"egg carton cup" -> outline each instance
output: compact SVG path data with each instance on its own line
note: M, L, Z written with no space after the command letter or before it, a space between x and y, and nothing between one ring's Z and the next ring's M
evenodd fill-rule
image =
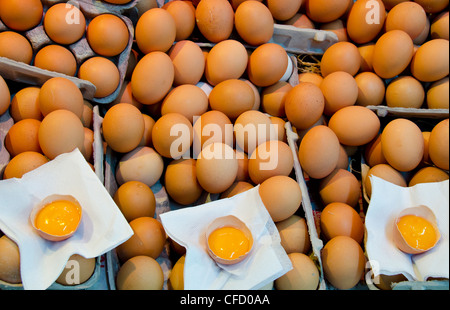
M132 1L127 5L114 5L95 0L42 0L44 8L44 14L47 9L53 5L59 3L69 3L79 8L85 17L87 26L94 17L107 13L113 14L121 18L127 26L129 33L129 41L127 46L123 52L114 57L104 57L110 60L117 66L120 76L119 84L116 90L111 94L105 97L99 98L94 97L96 89L95 85L89 81L83 80L77 77L67 75L43 69L27 64L8 59L4 57L0 57L0 73L3 77L11 80L39 86L43 85L49 79L55 77L63 77L68 79L75 83L82 92L85 99L97 104L107 104L114 101L119 94L125 78L128 66L128 62L132 48L134 33L134 27L132 21L127 17L122 14L132 11L137 0ZM46 33L44 28L42 19L41 23L37 26L23 33L31 44L34 55L43 47L50 44L55 44ZM65 46L74 54L78 68L86 60L95 56L100 56L93 51L84 35L80 40L70 45ZM0 32L9 30L0 20Z

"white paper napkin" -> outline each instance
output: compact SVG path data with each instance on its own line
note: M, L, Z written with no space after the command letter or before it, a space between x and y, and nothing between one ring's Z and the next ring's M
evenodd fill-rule
M373 270L374 276L381 274L389 275L402 274L410 281L425 281L430 277L449 278L449 181L418 184L412 187L400 187L375 176L371 176L372 194L365 221L367 234L366 239L366 251ZM396 216L404 209L426 204L437 217L441 238L435 247L431 250L419 255L410 255L399 250L393 242L393 227Z
M259 186L230 198L213 201L196 207L189 207L161 214L161 221L167 233L173 240L187 248L184 273L184 289L189 290L248 290L259 289L292 269L292 265L280 242L280 237L275 225L265 207L259 195ZM251 231L254 239L254 244L249 256L238 264L227 266L216 264L207 252L205 232L208 225L215 219L227 215L234 215L246 224Z
M63 154L46 164L26 174L20 179L9 179L0 181L0 228L6 235L17 243L20 252L22 281L24 289L41 290L47 289L59 276L65 267L71 255L78 254L86 258L92 258L97 257L109 251L130 238L133 234L132 229L95 173L87 163L80 151L77 149L70 153ZM45 240L36 233L29 222L29 215L33 206L46 197L53 194L72 195L79 201L83 209L82 219L79 227L75 234L67 240L59 242L53 242Z

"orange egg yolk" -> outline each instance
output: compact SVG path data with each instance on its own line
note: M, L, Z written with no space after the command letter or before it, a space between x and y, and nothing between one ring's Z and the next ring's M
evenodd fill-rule
M418 216L412 215L405 215L398 220L397 226L399 230L407 244L413 248L420 250L427 250L434 246L436 239L437 235L434 226L430 222L423 218Z
M63 236L71 233L76 230L77 227L81 218L81 211L80 207L76 204L72 202L64 200L60 200L49 203L45 206L39 212L35 220L35 225L38 229L51 235L59 236Z
M211 233L208 239L208 243L210 248L214 254L221 258L230 260L235 259L243 255L248 252L250 246L250 242L246 235L240 230L236 228L232 227L224 227L217 229Z

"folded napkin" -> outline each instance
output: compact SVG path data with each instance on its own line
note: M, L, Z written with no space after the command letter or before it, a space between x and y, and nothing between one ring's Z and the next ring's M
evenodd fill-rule
M292 265L285 251L281 245L278 231L259 195L259 186L230 198L217 200L195 207L189 207L161 214L160 218L167 234L175 241L186 247L186 256L184 274L184 289L189 290L252 290L261 288L268 284L292 269ZM205 231L208 226L214 219L233 214L246 224L252 233L254 244L249 256L239 263L227 266L218 264L208 255Z
M380 274L389 275L403 274L409 281L425 281L429 278L449 278L449 181L418 184L412 187L400 187L375 176L371 176L372 194L365 221L366 229L366 251L375 277ZM397 248L393 241L393 234L394 220L403 209L419 206L424 205L430 208L436 216L441 238L434 248L424 253L413 255L404 253Z
M10 238L17 243L20 253L22 282L25 289L40 290L47 289L59 276L65 267L70 257L75 253L87 258L97 257L109 251L133 236L133 231L110 195L78 149L70 153L63 154L51 161L26 174L20 179L9 179L0 181L0 229ZM55 242L44 240L33 229L29 221L29 217L32 207L43 199L53 194L72 195L79 201L83 209L82 219L79 228L72 237L63 241Z

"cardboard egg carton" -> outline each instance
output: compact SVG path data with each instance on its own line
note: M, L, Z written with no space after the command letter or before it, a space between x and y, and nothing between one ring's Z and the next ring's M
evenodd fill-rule
M45 83L48 79L55 77L64 77L74 82L82 92L85 99L97 104L106 104L115 100L119 94L127 72L128 62L132 47L134 34L134 27L132 21L122 14L132 11L138 0L134 0L125 5L115 5L96 0L42 0L44 8L44 14L48 8L57 3L69 3L79 8L85 17L87 26L93 18L99 15L107 13L113 14L118 16L124 21L128 28L130 36L128 44L125 50L117 56L113 57L105 57L112 61L118 68L120 75L120 80L119 85L113 93L105 97L101 98L94 97L96 89L95 85L88 81L71 76L51 71L38 68L34 66L8 59L4 57L0 57L0 73L3 77L11 80L30 84L40 86ZM44 46L55 43L47 36L42 22L34 28L23 33L26 38L30 41L34 54ZM80 40L70 45L66 46L74 55L76 59L78 67L86 60L94 56L102 56L96 54L89 45L85 35ZM9 30L0 20L0 32Z

